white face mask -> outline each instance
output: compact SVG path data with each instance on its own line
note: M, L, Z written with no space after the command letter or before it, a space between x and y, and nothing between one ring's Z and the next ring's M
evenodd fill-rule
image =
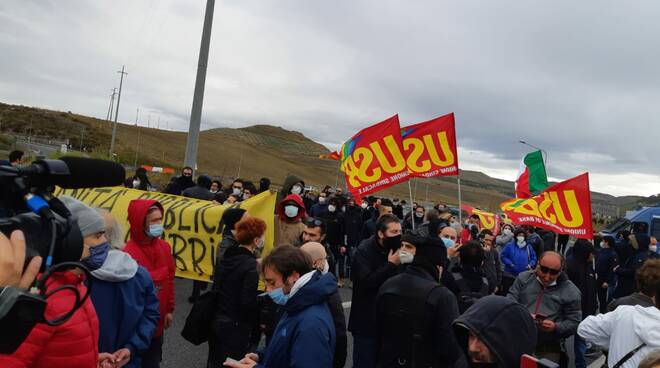
M602 241L599 243L601 248L605 248L606 246L606 242Z
M134 180L133 179L132 186L133 184L133 188L137 188L139 187L141 183L140 180L136 180L138 179Z
M330 212L334 212L336 211L336 207L333 205L328 205L328 211Z
M236 195L240 195L242 192L242 190L238 188L233 188L232 191L233 194Z
M368 204L363 202L361 205L361 208L366 209L368 206Z
M302 192L302 188L298 185L294 185L291 190L291 193L294 194L300 195Z
M526 245L525 238L526 237L522 237L520 236L518 237L517 238L517 243L519 247L522 247Z
M507 236L512 234L512 232L509 228L505 228L503 231L503 234L507 235Z
M425 215L423 213L417 212L416 211L415 215L417 218L421 218Z
M324 204L326 201L326 197L319 197L318 200L320 204Z
M649 246L649 250L654 253L657 253L657 244L655 245L651 245Z
M399 253L400 263L403 264L408 264L412 263L414 258L414 254L410 253L406 251L400 250Z
M260 249L259 250L263 249L263 248L265 244L265 237L261 237L257 243L256 245L256 249Z
M295 218L298 214L299 210L297 206L291 205L287 205L284 209L285 215L290 218Z

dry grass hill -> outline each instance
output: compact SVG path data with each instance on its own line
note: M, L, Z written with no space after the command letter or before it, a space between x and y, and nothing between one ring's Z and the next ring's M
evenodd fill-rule
M238 129L220 128L203 131L200 136L198 167L200 172L223 178L225 183L238 176L258 182L260 177L269 177L277 187L287 173L294 173L304 178L308 184L318 187L335 184L338 178L341 184L342 177L337 175L338 162L319 158L319 154L327 152L327 148L305 137L302 133L268 125L255 125ZM72 149L79 149L82 135L84 149L93 156L107 157L112 127L109 122L69 112L59 112L30 107L0 104L0 129L4 135L0 142L6 146L7 137L13 135L28 135L51 139L69 139ZM140 127L122 123L118 124L116 150L119 161L127 165L133 165L137 150L138 164L178 168L182 165L187 133ZM461 171L463 199L465 203L487 209L496 210L501 202L513 196L513 182L492 178L481 172ZM416 200L457 204L457 187L455 178L412 180ZM641 197L623 197L619 200L609 195L594 193L594 199L609 205L630 206L645 200ZM407 183L385 191L385 195L408 198ZM165 176L152 175L154 181L163 184L170 178Z

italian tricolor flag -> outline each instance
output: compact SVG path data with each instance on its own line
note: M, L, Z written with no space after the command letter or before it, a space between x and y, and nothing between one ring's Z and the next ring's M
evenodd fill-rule
M548 187L547 175L543 159L542 152L539 150L526 155L521 162L518 176L515 182L515 190L517 198L528 198L532 197L532 193L544 190Z

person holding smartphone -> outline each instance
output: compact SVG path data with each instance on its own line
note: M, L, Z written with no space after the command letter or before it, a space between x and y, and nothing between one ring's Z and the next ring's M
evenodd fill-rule
M509 291L507 297L525 306L536 323L539 331L538 336L538 344L536 348L536 356L559 362L561 367L568 366L568 358L560 347L561 340L575 334L578 326L582 319L581 295L579 290L569 279L564 271L564 259L559 253L549 251L542 254L536 268L522 273L517 277Z

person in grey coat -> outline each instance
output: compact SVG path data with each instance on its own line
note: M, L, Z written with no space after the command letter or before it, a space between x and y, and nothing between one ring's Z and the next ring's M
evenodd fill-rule
M509 224L504 224L500 233L496 238L496 242L495 243L497 250L501 253L504 247L513 240L514 236L514 229L513 225Z
M536 269L520 273L506 296L526 307L539 326L539 332L536 356L549 359L559 363L563 367L567 365L568 359L565 353L561 352L560 344L561 340L575 334L578 326L582 319L581 296L579 289L571 282L563 271L564 267L564 260L558 253L549 251L542 254Z

